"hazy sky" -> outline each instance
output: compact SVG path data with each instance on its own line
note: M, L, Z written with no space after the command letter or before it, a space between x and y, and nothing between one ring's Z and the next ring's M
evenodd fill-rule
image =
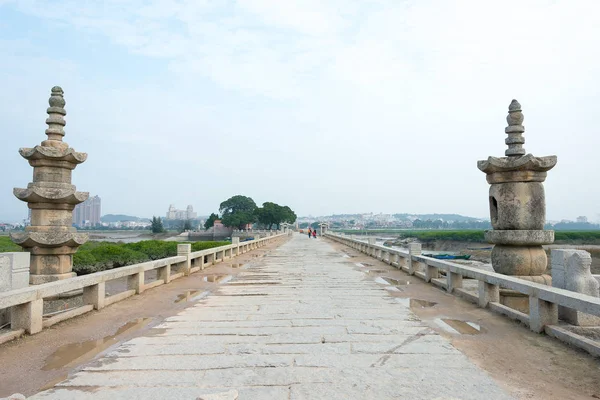
M356 1L348 0L116 0L96 1L0 0L0 117L2 121L0 220L18 220L26 215L26 206L12 195L12 187L26 187L33 170L18 154L18 147L33 147L44 139L47 102L52 85L63 86L67 106L66 141L78 151L88 152L88 160L72 174L79 190L102 196L103 213L121 213L141 216L164 215L171 202L181 209L190 203L201 215L216 211L220 202L236 193L250 196L258 203L272 201L290 206L298 215L365 212L454 213L488 217L487 182L475 163L491 155L503 157L507 108L514 97L524 106L526 150L538 156L558 154L558 164L545 181L549 220L586 215L596 221L600 212L599 158L600 96L600 3L596 0L511 1L387 0Z

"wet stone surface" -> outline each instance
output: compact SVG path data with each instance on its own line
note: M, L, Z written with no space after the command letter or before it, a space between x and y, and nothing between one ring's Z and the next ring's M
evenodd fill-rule
M496 400L510 398L496 382L412 312L416 308L435 307L435 303L420 299L400 299L390 288L401 290L402 286L385 279L378 283L375 278L332 247L328 241L297 235L266 257L257 259L228 282L222 283L223 276L214 274L214 289L210 295L192 303L187 308L137 337L112 348L107 354L91 362L52 389L35 395L33 399L193 399L214 396L236 389L240 399L428 399L443 398ZM442 322L457 331L477 328L447 320ZM188 301L196 294L190 291L181 294L181 301Z

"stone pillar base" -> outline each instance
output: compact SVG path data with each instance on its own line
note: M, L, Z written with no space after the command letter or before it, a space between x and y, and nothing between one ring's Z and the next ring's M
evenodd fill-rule
M72 272L68 272L70 273L45 275L31 274L29 280L30 285L36 285L55 281L60 280L71 278L76 276L76 273Z
M552 278L550 275L544 274L543 275L529 276L514 276L514 277L532 282L541 284L549 286L552 286Z

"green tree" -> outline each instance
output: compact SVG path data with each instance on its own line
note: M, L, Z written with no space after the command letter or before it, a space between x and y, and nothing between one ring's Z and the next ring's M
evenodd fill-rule
M252 198L240 195L236 195L221 203L219 211L222 215L222 219L223 225L230 227L236 227L239 229L244 229L246 225L255 222L256 218L256 213L257 206Z
M185 219L187 220L182 220L178 228L179 232L183 232L192 230L193 228L192 223L190 219Z
M279 223L284 222L292 224L297 221L297 216L290 207L284 205L283 210L283 218L281 222Z
M269 202L263 203L263 207L256 210L256 214L258 221L264 225L267 229L271 229L273 225L276 225L278 230L280 228L280 224L284 222L292 223L296 221L296 214L287 206L281 206L275 203Z
M264 202L262 208L257 208L255 213L257 218L260 223L264 225L266 229L271 229L273 224L278 224L281 219L283 215L283 208L276 203L268 202Z
M162 220L160 217L157 217L153 216L151 227L152 233L158 234L156 233L162 233L165 231Z
M211 214L207 220L205 221L204 226L205 230L207 230L212 227L214 226L214 224L215 220L219 219L219 218L218 214L212 213Z

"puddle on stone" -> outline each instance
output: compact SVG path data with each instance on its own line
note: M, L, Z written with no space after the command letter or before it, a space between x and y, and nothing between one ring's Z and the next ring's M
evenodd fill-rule
M464 321L453 319L442 319L438 318L433 321L439 326L439 327L446 331L450 333L457 334L461 334L474 335L482 333L483 331L482 327L478 324L472 322Z
M394 286L387 286L385 289L389 291L397 292L401 292L402 291L398 288Z
M64 375L47 383L43 386L39 388L38 387L38 392L48 390L53 388L59 383L60 383L65 380L68 379L68 375Z
M387 277L383 277L381 278L385 280L390 284L395 286L399 286L410 285L411 283L411 282L407 280L401 280L393 278Z
M386 280L380 277L377 277L373 280L377 283L385 285L390 285L390 283Z
M427 308L435 306L438 303L419 299L407 298L396 298L395 301L403 305L412 309L421 308Z
M45 371L63 368L74 361L83 357L90 359L95 355L118 342L118 337L125 333L142 328L150 322L152 318L138 318L127 323L122 326L113 334L100 339L90 340L78 343L64 345L59 348L45 360L45 364L41 369Z
M199 290L187 290L187 291L178 295L176 300L173 302L176 303L185 302L189 301L197 296L200 292Z
M379 269L374 269L372 270L367 270L366 273L371 276L376 276L385 273L389 272L390 271Z
M232 275L208 275L203 278L204 281L215 283L225 283L232 279Z

